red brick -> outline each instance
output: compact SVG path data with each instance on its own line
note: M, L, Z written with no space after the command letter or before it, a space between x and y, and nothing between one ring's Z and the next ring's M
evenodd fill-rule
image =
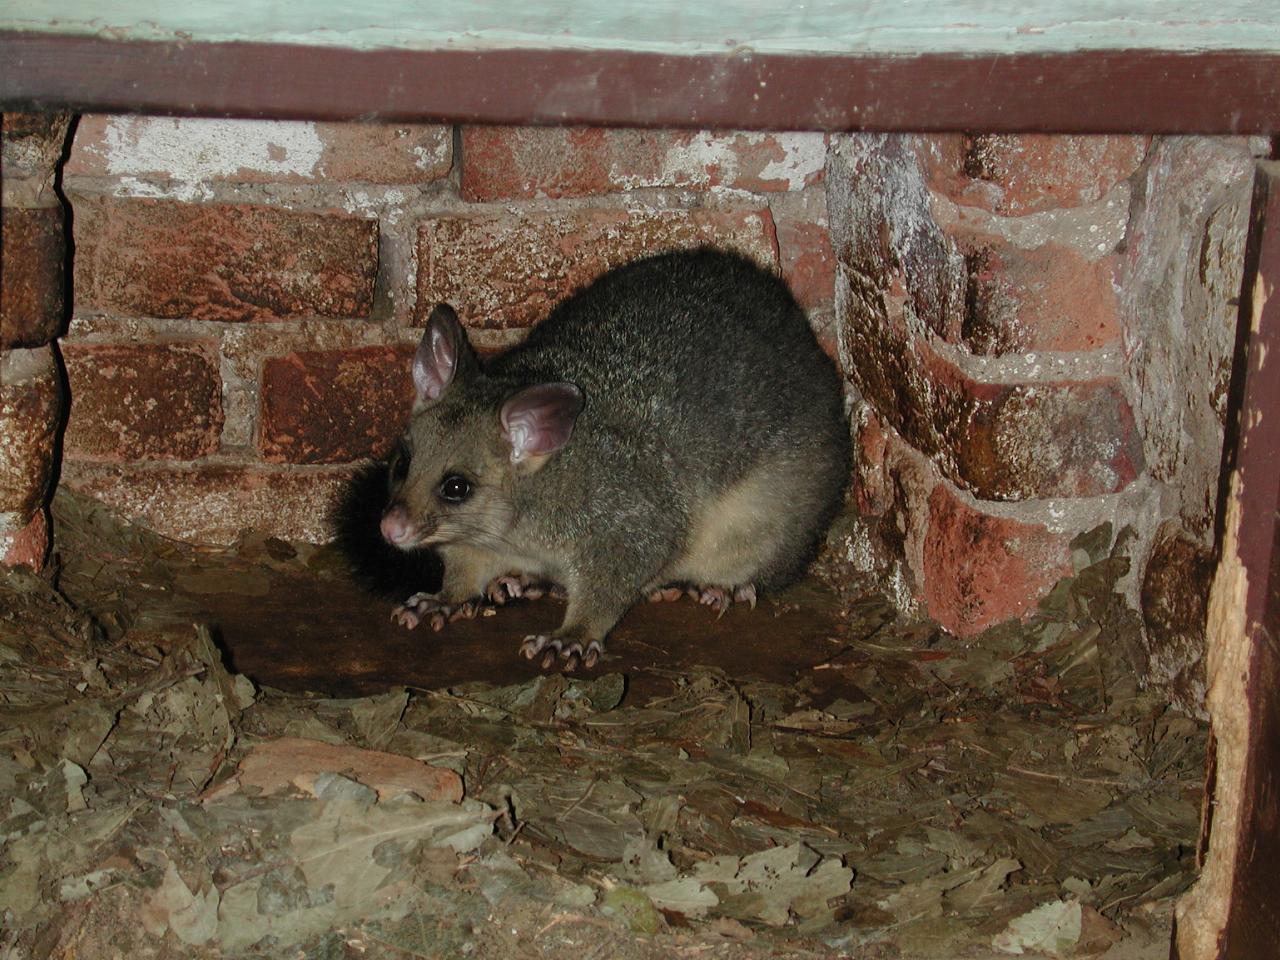
M68 176L133 176L194 181L305 183L352 181L380 184L418 184L447 177L452 165L452 130L451 126L377 123L327 123L87 115L80 120L65 172Z
M411 412L413 393L410 366L414 348L410 347L371 347L343 350L301 352L265 360L262 373L260 449L264 460L271 462L314 463L350 462L365 457L385 455L407 422Z
M833 159L827 190L836 259L846 267L845 275L851 289L872 311L883 312L883 298L909 302L912 314L937 335L949 342L957 342L964 326L966 281L963 258L934 219L919 164L919 140L906 135L864 136L845 141Z
M434 218L419 225L416 321L422 325L434 304L448 301L468 325L486 328L525 327L542 318L556 302L610 268L649 253L710 243L739 250L771 267L777 263L772 220L767 209L731 211L707 210L649 212L600 208L558 213L503 214Z
M1061 135L983 135L972 137L957 134L929 137L923 154L930 186L960 204L979 207L1004 216L1018 216L1051 209L1080 206L1098 201L1116 185L1134 174L1144 158L1151 138L1145 136Z
M761 192L796 190L821 181L826 140L822 134L719 132L577 127L510 127L468 126L462 130L461 186L464 198L480 201L537 197L558 198L601 194L645 187L730 188Z
M808 309L828 308L833 305L836 268L836 260L828 227L825 190L812 189L786 195L772 201L770 207L775 222L782 275L801 304Z
M231 321L253 321L308 317L364 317L372 307L378 260L378 228L375 220L330 214L303 213L250 205L207 205L83 196L75 202L75 287L78 309L167 318Z
M1144 468L1143 448L1132 411L1118 382L1110 379L1029 384L995 384L972 380L962 370L906 331L900 301L896 306L877 291L863 290L851 278L845 320L844 353L847 374L876 413L914 447L932 458L945 477L984 500L1091 496L1122 491Z
M323 542L331 538L327 517L332 505L348 480L352 471L204 464L186 467L139 464L105 464L70 461L63 466L62 481L74 490L99 500L129 520L135 521L167 537L188 542L225 545L235 542L245 531L252 530L287 539Z
M6 181L22 178L32 178L52 186L54 172L62 154L72 115L65 113L24 113L4 112L2 118L0 141L0 162Z
M929 496L929 523L923 546L924 596L929 615L958 636L971 636L996 623L1027 614L1058 579L1071 573L1069 534L1055 534L1042 526L990 515L968 505L940 482Z
M419 184L445 178L453 167L453 127L446 125L343 123L320 123L315 126L325 146L316 179L324 181L363 181L378 184Z
M854 474L852 484L853 497L859 513L864 516L881 516L890 509L894 501L894 493L889 462L889 439L879 418L873 413L868 413L855 438Z
M838 371L842 369L842 361L840 355L838 326L834 309L822 308L810 311L808 319L813 330L819 346L832 360L836 365Z
M50 543L48 519L44 508L37 510L25 526L11 534L6 534L0 526L0 567L10 567L25 566L37 571L42 570L47 557Z
M24 209L4 207L2 213L0 262L4 274L0 281L0 349L41 346L54 340L61 331L64 319L65 251L63 210L59 207Z
M223 424L222 389L216 346L212 342L133 345L106 345L65 342L62 347L70 386L71 408L64 444L68 457L95 460L193 460L216 452Z
M45 501L52 477L55 441L65 406L63 383L52 348L0 352L0 513L14 515L23 525Z
M975 353L999 355L1012 352L1093 350L1116 343L1120 333L1119 304L1114 284L1120 258L1114 254L1090 262L1068 247L1051 243L1026 251L995 238L961 238L969 274L967 308L962 331L963 343Z

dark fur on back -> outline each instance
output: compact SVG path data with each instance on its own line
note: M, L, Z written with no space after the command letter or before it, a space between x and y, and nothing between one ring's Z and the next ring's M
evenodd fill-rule
M654 255L612 270L559 303L523 343L488 363L485 370L498 393L541 380L564 380L579 385L587 399L575 441L533 483L546 510L554 499L568 506L555 525L615 526L633 540L657 534L658 513L687 516L685 507L726 490L762 461L808 461L815 477L824 477L804 504L787 503L790 491L779 488L777 510L795 510L807 534L759 576L758 587L780 587L798 576L815 554L851 471L850 437L836 365L821 351L802 308L779 277L739 254L709 247ZM622 515L619 504L637 503L635 516ZM657 475L647 480L637 474L647 467ZM584 450L591 450L592 463L580 462Z
M443 566L437 553L429 549L405 551L389 545L380 534L379 523L389 498L388 463L379 461L362 467L345 487L330 516L330 528L333 532L336 546L343 557L353 580L374 594L392 600L401 601L419 591L433 592L440 589Z

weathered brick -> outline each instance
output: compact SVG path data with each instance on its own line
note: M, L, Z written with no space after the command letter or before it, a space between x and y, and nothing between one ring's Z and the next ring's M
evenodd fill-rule
M770 208L775 224L782 274L799 302L808 309L823 309L833 306L836 260L828 228L825 190L811 189L788 194L771 201Z
M1000 500L1098 495L1122 490L1144 469L1143 448L1130 407L1118 383L1111 379L1033 384L1001 384L976 381L907 331L901 317L901 303L895 306L877 291L868 291L851 281L844 302L842 355L846 372L875 412L919 450L932 458L946 477L981 499Z
M777 265L773 224L767 209L732 211L706 210L649 212L600 208L559 213L502 214L433 218L419 225L416 321L422 325L435 303L449 302L469 326L501 328L530 325L543 317L557 301L609 269L648 253L709 243L739 250L767 266Z
M976 496L995 500L1055 497L1086 497L1122 491L1140 474L1145 465L1142 443L1131 408L1117 379L1105 378L1099 380L1042 384L991 385L968 381L963 382L962 426L951 443L959 474Z
M730 188L761 192L796 190L819 182L823 176L826 139L821 133L773 133L685 131L579 127L512 127L468 126L462 130L461 188L465 198L478 201L539 197L556 198L592 195L647 187Z
M24 526L11 532L6 532L6 524L0 514L0 567L26 566L38 571L43 568L50 544L48 519L44 508L39 508Z
M213 342L157 343L136 346L63 342L63 353L70 385L71 407L64 443L67 456L82 459L118 461L166 459L193 460L217 451L223 422L222 389L216 346Z
M0 164L3 168L6 181L17 179L30 179L38 182L37 194L52 184L55 170L62 154L72 115L64 113L24 113L4 112L0 129ZM53 199L51 194L44 202L51 203Z
M75 199L75 289L78 309L168 318L232 321L274 320L317 315L324 317L364 317L372 307L378 260L378 228L375 220L331 214L303 213L252 205L207 205L83 196Z
M0 285L0 349L42 346L57 337L64 322L65 261L64 216L61 207L22 209L4 207L2 213L0 263L4 269Z
M969 237L960 240L968 269L967 307L962 329L963 343L975 353L996 355L1032 351L1083 351L1111 345L1118 341L1120 329L1119 306L1115 283L1119 259L1115 254L1089 261L1068 247L1050 243L1028 251L992 237Z
M851 490L854 502L860 514L864 516L881 516L893 505L894 493L890 468L890 441L880 420L873 412L868 412L855 437L854 469Z
M246 531L252 530L287 539L322 542L331 538L327 517L332 505L351 475L351 470L280 468L209 464L192 467L110 464L69 461L63 466L62 481L72 489L99 500L125 517L170 538L195 543L223 545L233 543Z
M1078 206L1099 201L1110 189L1133 174L1141 164L1150 141L1150 137L1099 135L991 135L969 136L957 134L929 137L922 152L931 188L964 205L975 206L1006 216L1019 216L1051 209Z
M847 288L869 304L888 294L908 304L912 315L938 336L950 342L958 342L964 322L966 283L965 260L931 215L928 190L918 162L919 141L906 135L856 135L839 139L834 146L827 184L827 198L833 246L838 262L844 265Z
M414 348L410 347L373 347L328 351L305 351L265 360L262 373L260 447L263 459L270 462L315 463L350 462L364 457L385 455L406 423L411 412L413 394L410 366Z
M52 476L55 439L62 420L64 393L62 379L52 347L0 352L0 513L14 515L17 523L25 525L34 512L45 502Z
M971 636L996 623L1027 614L1058 579L1071 573L1069 534L1052 533L1046 527L991 515L971 506L940 483L929 496L929 526L924 538L924 595L929 615L958 636Z
M66 170L68 176L122 176L197 181L304 183L351 181L381 184L418 184L447 177L452 165L452 127L437 125L369 123L329 123L87 115L80 120Z

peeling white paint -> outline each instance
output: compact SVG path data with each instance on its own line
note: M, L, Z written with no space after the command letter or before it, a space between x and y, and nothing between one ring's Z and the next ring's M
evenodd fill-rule
M111 195L119 197L177 200L183 202L208 202L214 199L215 193L208 183L188 181L164 181L144 180L134 176L124 176L119 179L110 191Z
M418 144L409 149L415 158L415 166L423 170L431 170L446 161L450 155L451 145L447 139L442 139L431 148Z
M825 135L812 133L780 133L771 136L782 148L784 153L782 160L771 162L761 172L760 179L784 181L788 184L787 190L801 190L808 180L822 171L825 165L827 144ZM765 136L756 134L746 134L748 138Z
M103 144L89 149L103 157L108 174L119 176L163 176L172 180L193 183L215 179L233 179L250 170L276 177L291 176L307 179L316 177L325 145L313 122L166 118L117 117L108 122Z
M704 130L679 139L668 148L656 173L639 175L629 172L618 164L611 165L610 178L625 189L640 189L648 187L710 186L715 189L742 189L738 182L743 179L779 185L780 189L788 191L802 190L825 166L827 141L825 134L808 132L776 133L741 132L728 135ZM772 146L781 147L783 156L765 163L757 172L744 165L744 158L760 155L759 151L768 149Z

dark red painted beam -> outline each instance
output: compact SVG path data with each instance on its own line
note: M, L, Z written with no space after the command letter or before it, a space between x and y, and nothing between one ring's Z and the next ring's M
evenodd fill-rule
M777 129L1261 133L1280 133L1280 53L1123 51L975 56L952 54L892 56L726 54L677 56L652 53L514 49L508 50L367 51L294 45L126 41L0 31L0 107L276 118L425 120L498 123L577 123Z
M1248 748L1237 845L1237 863L1225 936L1220 955L1225 960L1246 960L1280 953L1280 902L1275 881L1280 855L1280 661L1280 369L1280 243L1280 164L1261 164L1255 187L1241 318L1242 326L1247 324L1243 403L1238 422L1239 441L1234 465L1239 474L1240 524L1238 556L1249 577L1244 619L1252 648L1247 696L1249 712Z

